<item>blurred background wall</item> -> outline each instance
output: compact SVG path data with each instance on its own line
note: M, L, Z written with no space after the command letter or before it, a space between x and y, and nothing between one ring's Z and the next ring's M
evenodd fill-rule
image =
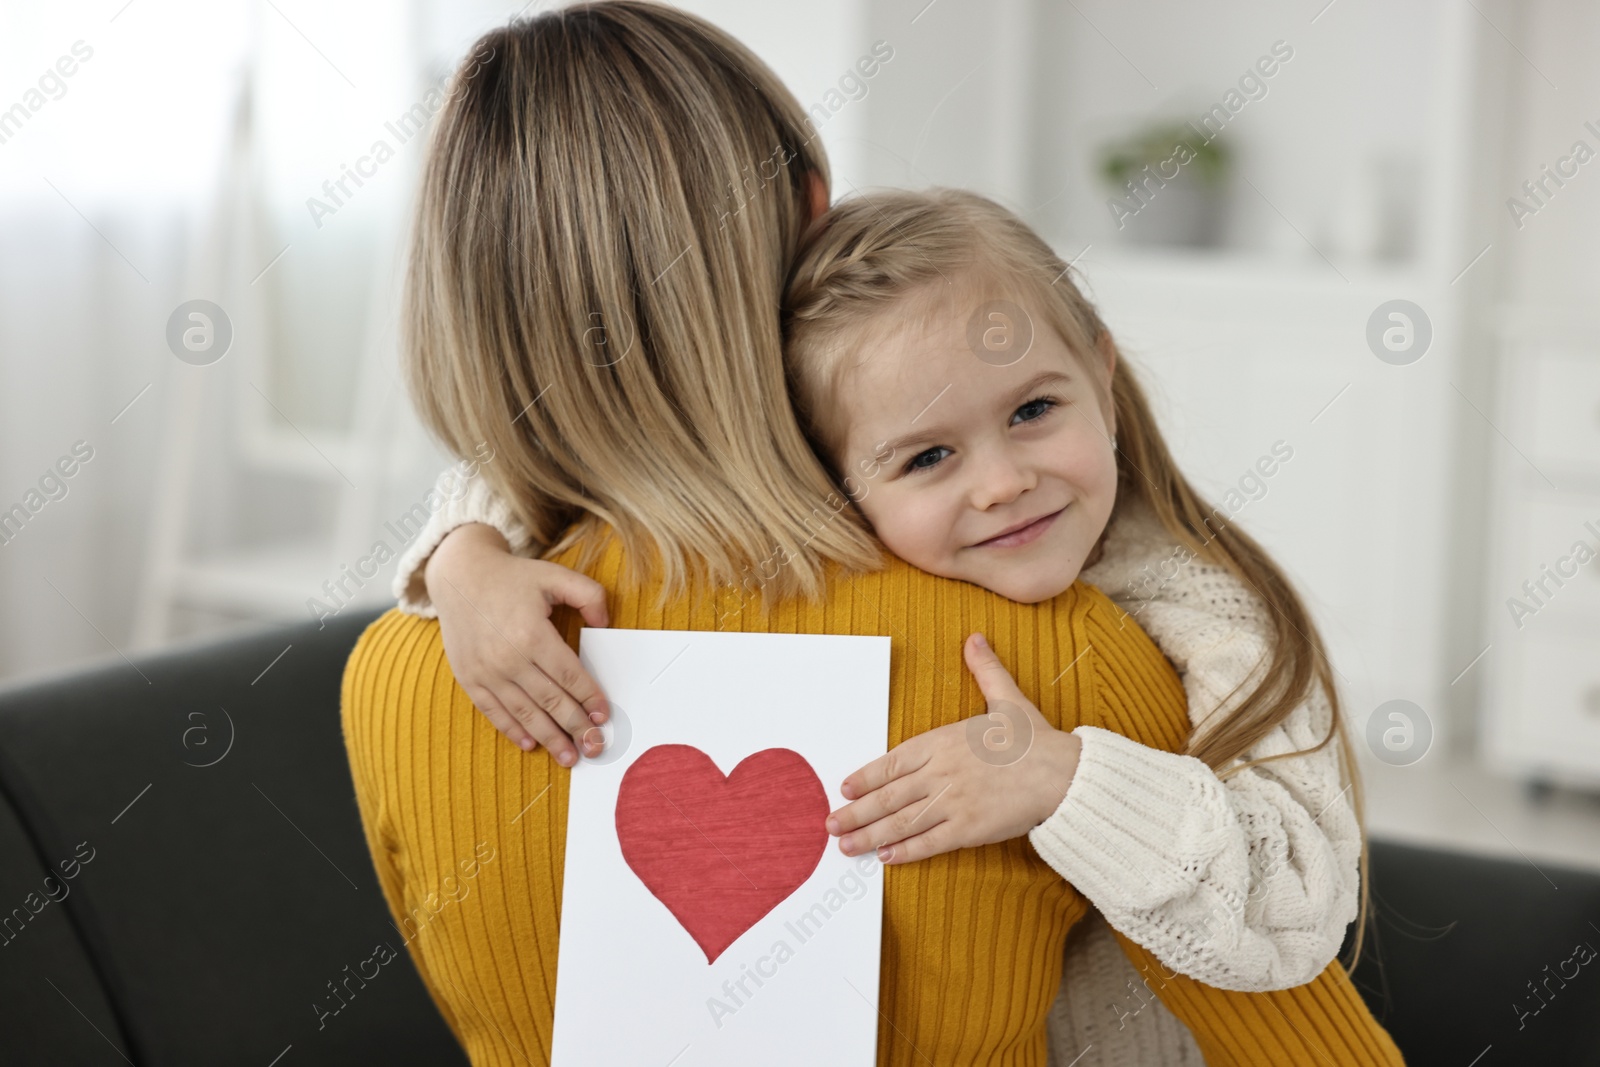
M973 0L698 0L683 5L723 25L771 63L815 116L835 167L835 197L881 186L969 186L1013 206L1076 265L1133 367L1145 377L1187 470L1287 564L1324 628L1365 765L1373 830L1392 836L1600 864L1600 565L1579 557L1600 551L1600 250L1599 9L1571 0L1221 2ZM65 7L0 2L0 510L0 677L33 676L238 628L387 600L394 565L368 566L378 543L396 552L445 457L417 427L396 368L394 327L409 207L438 89L485 28L550 4L113 0Z

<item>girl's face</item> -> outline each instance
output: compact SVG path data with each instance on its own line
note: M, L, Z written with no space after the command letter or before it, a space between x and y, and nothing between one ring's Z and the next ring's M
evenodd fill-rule
M852 475L859 506L888 550L924 571L973 583L1016 601L1034 604L1060 594L1074 582L1108 523L1118 487L1109 396L1115 349L1109 344L1083 361L1037 316L1031 348L1018 361L1002 367L980 358L968 344L965 301L948 301L927 318L927 329L889 328L861 364L843 370L839 400L844 430L838 468Z

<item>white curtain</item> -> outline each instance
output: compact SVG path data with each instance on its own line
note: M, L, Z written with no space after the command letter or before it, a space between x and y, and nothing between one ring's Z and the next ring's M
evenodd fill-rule
M303 536L330 523L332 495L279 473L248 471L234 432L245 414L303 435L312 444L338 435L348 424L374 277L394 267L373 262L378 236L403 230L409 180L423 137L319 227L305 203L369 148L387 119L406 110L461 42L431 14L371 0L328 6L295 1L114 3L91 10L14 2L0 8L0 197L0 512L20 505L0 544L0 676L32 674L93 658L120 662L135 616L165 427L176 414L184 375L209 374L196 452L196 490L183 533L193 550ZM260 277L199 277L196 251L222 239L212 226L242 82L253 69L255 91L250 112L256 147L249 219L229 219L236 248L256 248ZM233 307L238 336L227 357L211 368L181 363L166 345L167 318L181 302L223 292L257 298L259 314ZM425 484L438 457L419 454L414 479ZM391 379L390 399L404 409L403 391Z
M173 612L160 640L206 635L268 617L310 619L304 603L383 536L384 524L419 501L447 460L415 425L392 352L398 307L392 298L424 136L397 137L392 125L443 80L480 34L508 18L554 6L552 1L202 0L112 0L82 9L0 0L0 114L0 513L20 504L27 520L0 549L0 678L33 675L104 658L118 670L142 632L150 546L175 543L151 530L170 514L187 555L202 560L258 551L264 592L252 610ZM849 0L809 5L692 0L683 5L713 19L767 58L803 101L823 100L867 47L865 5ZM197 298L221 304L234 329L233 347L214 365L191 367L168 350L166 324L179 304ZM825 135L842 191L862 182L864 110L854 105L829 122ZM171 503L168 433L193 422L181 451L193 467L189 506ZM244 194L228 186L241 85L251 85ZM368 470L350 446L353 424L380 437L384 471ZM59 484L48 472L81 441L94 455ZM360 602L384 602L393 563L361 589ZM228 577L251 602L252 568L234 565ZM382 164L360 163L381 139L395 154ZM348 168L375 172L329 196ZM304 577L264 579L285 560Z

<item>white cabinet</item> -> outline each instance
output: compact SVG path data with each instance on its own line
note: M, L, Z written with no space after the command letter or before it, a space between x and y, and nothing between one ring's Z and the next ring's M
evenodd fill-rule
M1512 371L1505 384L1526 395L1527 410L1521 414L1529 430L1530 458L1542 468L1545 464L1600 479L1600 335L1596 335L1596 348L1585 351L1568 342L1534 349L1527 357L1506 369Z
M1233 517L1264 544L1297 585L1327 642L1349 722L1358 737L1370 712L1387 699L1408 698L1428 710L1438 742L1451 726L1443 712L1449 682L1464 664L1447 662L1447 567L1454 537L1450 527L1451 419L1459 402L1450 384L1458 365L1455 293L1413 271L1345 268L1341 275L1317 258L1097 251L1081 263L1091 298L1144 382L1178 462L1200 491L1215 503L1277 445L1294 452ZM1422 359L1402 367L1379 360L1365 339L1373 310L1395 298L1414 300L1431 316L1433 339Z
M1528 779L1591 786L1600 784L1600 321L1584 321L1533 307L1508 310L1501 329L1500 400L1495 425L1513 447L1498 450L1494 473L1487 665L1491 668L1484 722L1485 755L1496 769Z
M1600 655L1600 626L1558 629L1532 634L1512 659L1511 698L1502 705L1514 712L1507 722L1510 752L1527 760L1529 769L1536 772L1544 768L1557 777L1581 776L1600 781Z

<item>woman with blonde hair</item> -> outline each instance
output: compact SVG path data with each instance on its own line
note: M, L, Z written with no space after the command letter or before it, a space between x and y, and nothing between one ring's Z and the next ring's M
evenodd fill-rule
M827 164L797 104L765 66L713 26L666 7L615 1L565 9L492 31L473 52L491 54L449 98L430 145L412 250L406 347L411 390L428 427L460 456L492 449L484 486L527 532L547 611L570 652L581 620L643 628L891 634L890 735L896 745L967 718L981 703L959 653L964 636L985 631L1050 738L1089 725L1168 753L1182 750L1189 732L1183 689L1156 647L1099 592L1080 583L1040 603L1023 603L885 558L863 525L836 521L844 503L788 403L776 305L808 221L826 206ZM364 633L344 676L344 723L358 799L379 879L424 982L475 1065L549 1060L569 763L506 743L455 681L438 624L392 611ZM1060 981L1063 943L1090 905L1016 834L885 868L878 1063L1045 1063L1047 1011ZM1148 948L1118 937L1150 988L1190 1030L1209 1063L1398 1063L1398 1054L1334 962L1292 992L1228 992L1161 968ZM575 734L606 709L548 643L537 648L545 712ZM773 176L748 185L750 166L775 159ZM740 591L743 573L764 578L754 598Z

